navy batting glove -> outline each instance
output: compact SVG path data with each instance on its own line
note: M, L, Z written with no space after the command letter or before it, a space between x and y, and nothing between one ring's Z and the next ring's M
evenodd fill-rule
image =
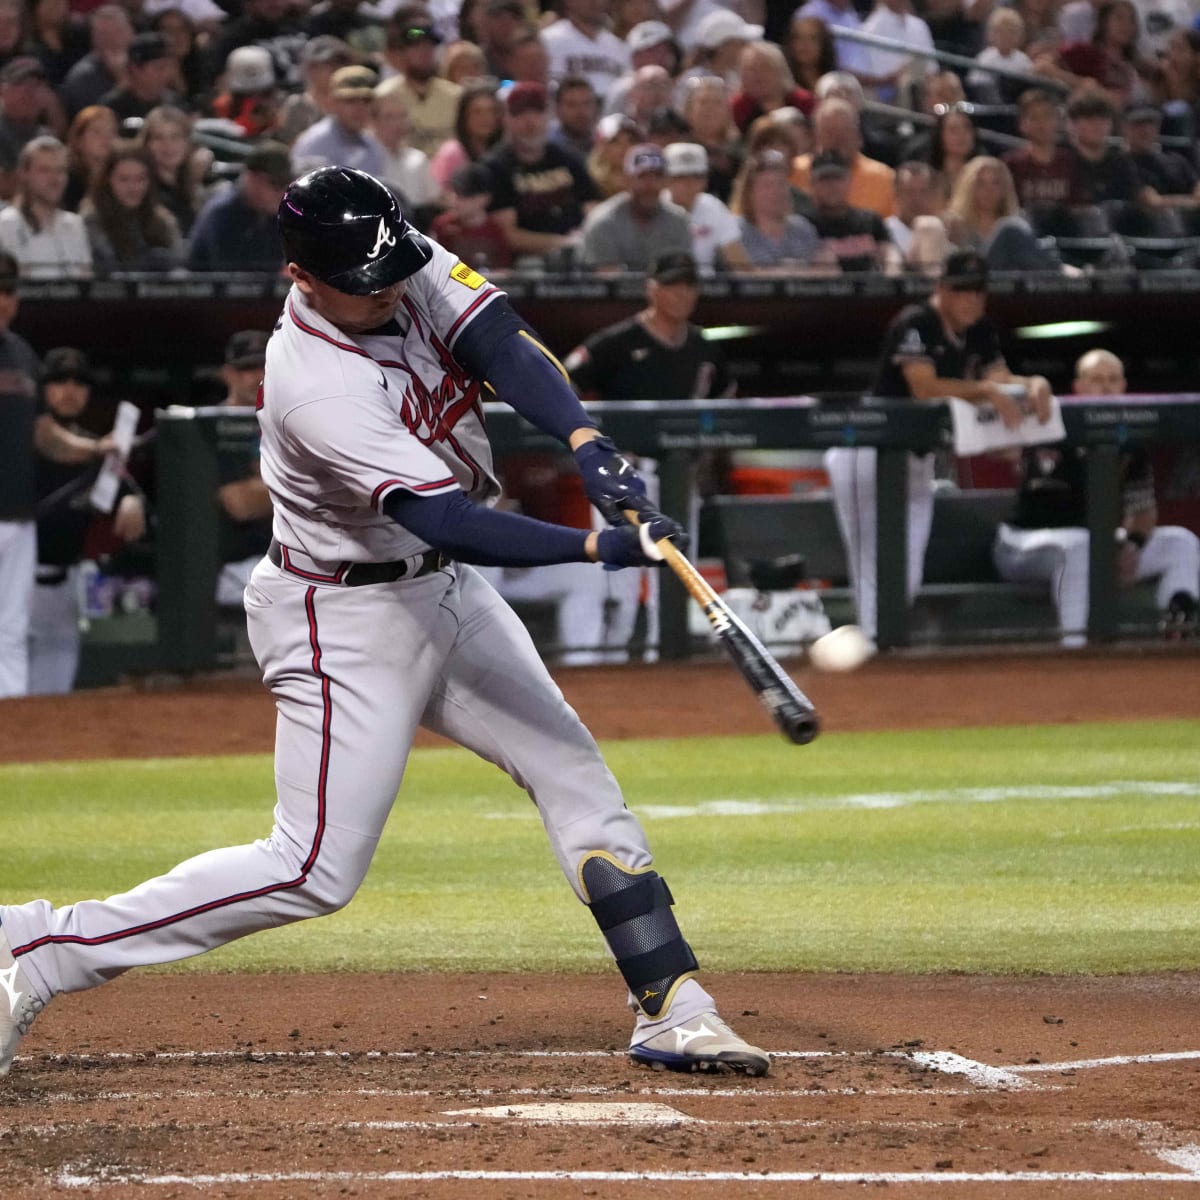
M641 516L641 524L636 527L627 524L600 531L597 541L597 553L600 561L610 568L656 566L662 562L663 555L656 545L659 540L669 539L681 550L686 549L688 538L680 523L652 509L645 509Z
M586 495L611 525L618 526L624 524L622 508L640 508L646 496L646 484L630 462L617 449L611 439L601 436L583 444L573 452L583 480Z

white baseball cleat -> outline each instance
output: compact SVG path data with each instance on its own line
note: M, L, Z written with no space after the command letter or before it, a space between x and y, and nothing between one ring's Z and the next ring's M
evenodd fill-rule
M736 1072L754 1076L764 1076L769 1072L770 1058L766 1052L749 1044L732 1030L716 1013L710 1012L701 1015L686 1023L661 1031L645 1041L630 1047L630 1057L635 1062L658 1070L728 1072Z
M19 1041L28 1031L37 1015L46 1005L35 994L19 964L14 958L6 937L0 928L0 1077L7 1075L11 1067Z

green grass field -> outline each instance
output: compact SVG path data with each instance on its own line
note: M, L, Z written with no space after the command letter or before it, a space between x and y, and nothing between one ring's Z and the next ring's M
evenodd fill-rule
M1200 724L1183 721L826 736L802 750L773 737L611 743L605 754L649 832L659 867L677 896L679 919L708 969L1042 972L1129 972L1200 967ZM418 750L368 880L351 906L333 917L259 935L184 965L185 969L603 970L609 962L593 923L560 876L530 802L504 775L463 751ZM6 839L0 903L40 896L62 902L121 891L203 850L267 835L274 792L268 757L55 764L0 768L0 807Z

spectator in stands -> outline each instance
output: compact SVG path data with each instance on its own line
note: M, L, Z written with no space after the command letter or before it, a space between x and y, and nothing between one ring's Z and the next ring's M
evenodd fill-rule
M214 0L132 0L123 0L127 7L138 10L139 17L150 22L151 27L161 32L167 32L159 26L159 19L164 13L173 12L185 18L192 33L205 42L218 31L229 14Z
M628 45L607 28L608 0L562 0L563 17L544 28L540 36L550 58L550 79L555 83L569 76L580 75L588 78L601 101L605 101L610 86L630 68L630 51Z
M925 162L909 161L897 167L894 179L894 215L885 219L885 226L907 269L931 276L939 274L950 247L945 225L938 214L941 206L932 166Z
M86 25L72 13L68 0L34 0L30 14L28 35L24 49L42 63L46 70L49 83L55 87L62 83L71 67L85 55L90 47Z
M745 46L739 61L740 88L731 98L731 108L736 125L744 133L757 118L785 107L796 108L806 114L812 112L814 104L813 94L795 83L782 50L772 43L758 42Z
M272 58L276 82L281 86L293 87L301 83L300 58L306 38L295 14L296 10L285 0L243 0L241 15L225 23L212 45L210 70L214 76L228 61L231 53L238 47L257 45L267 49Z
M33 138L52 134L53 130L42 122L50 92L43 66L33 57L22 56L12 60L0 70L0 198L11 198L15 185L15 172L20 151Z
M126 75L124 82L101 97L100 103L112 109L121 121L144 117L153 108L166 104L178 107L185 99L170 91L169 83L174 73L175 63L165 38L161 34L148 32L137 34L129 45Z
M633 316L594 333L568 355L564 363L573 384L585 400L681 400L733 396L736 387L717 343L708 341L692 320L699 298L699 272L695 260L684 251L657 256L645 280L646 308ZM643 580L641 571L606 573L607 598L614 611L605 628L606 661L624 661L634 630ZM651 590L647 596L648 644L657 642L657 593ZM653 461L639 460L638 468L648 480L653 500L657 500ZM654 590L657 582L652 571L646 581Z
M1074 157L1069 149L1060 143L1062 122L1059 102L1054 93L1036 87L1023 92L1019 102L1018 128L1027 145L1006 153L1003 160L1012 175L1019 205L1037 232L1047 234L1071 232L1069 210L1082 201L1075 180Z
M882 217L876 212L854 206L850 201L851 176L849 161L837 150L827 150L814 155L810 178L810 186L813 203L809 219L819 238L825 258L832 257L843 272L870 271L899 272L903 266L899 252L891 241Z
M667 190L671 200L688 214L692 254L701 272L710 274L719 267L726 269L744 269L752 265L741 240L741 228L737 218L725 204L707 191L708 173L708 158L703 146L695 143L671 143L664 150Z
M68 183L62 206L70 211L77 211L80 203L101 173L117 139L118 129L116 118L112 110L100 105L91 105L80 111L71 122L66 141L68 153Z
M1032 73L1033 62L1022 48L1025 41L1025 23L1019 12L1011 8L997 8L989 15L986 25L986 47L975 57L979 66L968 73L967 82L972 98L977 102L987 104L1010 103L1028 86L1024 83L1008 79L996 74L994 69Z
M457 41L448 45L443 53L439 74L441 78L461 87L473 80L484 77L487 73L486 59L481 49L474 42L464 41Z
M204 199L203 181L213 161L212 150L193 145L191 121L187 114L176 108L164 106L152 110L147 114L136 139L143 148L150 163L159 202L173 214L184 239L188 237Z
M28 634L37 560L35 514L37 496L35 451L68 462L83 449L87 457L98 459L111 448L111 441L85 445L39 411L38 394L39 360L27 342L10 329L19 307L17 262L10 256L0 251L0 699L25 695L28 689Z
M331 36L339 38L357 52L364 55L382 48L384 37L381 24L374 14L374 5L366 6L362 0L320 0L309 11L303 22L304 31L309 38Z
M744 162L759 157L769 151L774 151L784 155L791 164L799 154L811 151L811 138L802 139L808 144L801 146L800 131L796 125L775 120L776 113L758 119L751 127L744 142ZM789 183L793 211L801 216L808 216L812 209L811 195Z
M276 225L276 214L284 190L294 175L288 149L279 143L262 142L247 155L238 183L225 185L214 192L201 211L193 228L188 266L192 271L252 271L278 273L284 265Z
M748 23L737 13L722 7L710 11L700 20L696 33L693 60L680 77L680 82L685 85L693 78L714 76L724 81L731 95L740 88L739 65L742 51L746 45L760 40L764 32L763 26Z
M627 151L624 168L627 190L606 199L589 212L583 224L579 261L587 267L648 271L658 255L671 252L690 253L691 240L688 213L663 196L666 179L666 162L658 146L642 143Z
M467 83L462 89L455 117L454 136L443 143L431 157L431 171L435 180L443 190L447 188L454 172L467 163L481 161L484 156L501 142L504 132L504 111L493 81L481 80Z
M97 274L103 276L116 272L157 272L170 270L182 265L186 249L175 218L157 200L150 164L145 152L133 142L117 144L93 190L84 200L81 209Z
M809 0L794 13L793 23L801 19L818 19L827 27L842 28L856 31L861 29L862 21L852 0ZM866 78L870 76L871 66L868 47L844 37L834 37L836 65L828 67L823 74L836 69Z
M22 53L26 35L26 14L25 5L19 0L0 0L0 68Z
M1062 0L1011 0L1011 7L1022 16L1025 28L1025 39L1022 48L1036 65L1040 56L1053 52L1063 40L1058 20Z
M118 4L104 4L90 12L89 23L91 49L68 72L59 93L68 116L72 118L84 108L98 103L102 97L119 85L125 78L128 50L134 35L134 29L127 11Z
M1096 9L1095 30L1091 41L1075 41L1061 47L1054 56L1044 55L1036 60L1037 71L1076 89L1091 84L1104 90L1115 109L1120 109L1132 102L1145 99L1147 92L1143 74L1150 74L1150 67L1143 60L1138 50L1139 26L1137 8L1128 0L1105 0Z
M302 171L325 165L343 166L364 171L378 178L386 173L387 157L380 142L371 130L372 108L378 77L370 67L348 66L335 71L331 86L331 113L301 133L293 144L292 153L298 169Z
M836 273L837 267L833 255L822 248L820 235L808 219L795 213L788 178L788 158L778 151L767 150L745 161L734 186L730 208L740 219L741 243L754 269L778 271L788 274Z
M590 83L583 76L570 76L560 82L555 95L555 119L549 136L551 142L571 151L586 160L594 146L600 107L598 99Z
M981 23L992 7L989 0L978 4L970 0L927 0L921 7L921 12L928 25L936 48L963 56L975 56L982 47Z
M1080 202L1086 205L1102 206L1108 211L1113 227L1119 231L1123 228L1142 189L1134 162L1125 150L1111 143L1114 132L1115 115L1111 102L1103 93L1088 90L1070 98L1067 109L1069 146Z
M971 117L962 107L954 106L940 112L936 117L927 160L934 169L940 191L944 200L949 198L964 167L981 152L977 130Z
M1073 649L1086 646L1089 605L1090 539L1088 527L1086 453L1083 448L1063 443L1026 449L1023 459L1023 479L1012 518L999 526L992 552L1000 577L1012 581L1040 580L1049 583L1059 619L1062 646ZM1116 584L1125 588L1141 580L1158 579L1157 598L1166 634L1176 638L1196 635L1198 584L1200 577L1200 539L1184 527L1158 526L1153 473L1144 450L1124 450L1121 455L1122 515L1116 534L1119 543ZM1125 395L1127 388L1122 361L1106 350L1091 350L1077 361L1073 390L1080 395Z
M1013 272L1062 271L1062 265L1056 253L1039 242L1028 223L1019 214L1019 206L1011 175L1004 163L994 157L982 156L970 161L962 172L951 196L944 218L948 235L957 248L975 250L983 256L991 270Z
M339 38L330 36L319 36L310 39L305 45L301 55L301 67L305 91L288 96L283 102L273 136L290 146L303 131L331 113L333 104L331 93L332 78L338 69L356 63L356 56L349 46ZM271 88L275 84L272 75Z
M598 121L594 148L587 160L587 170L602 196L606 198L620 193L624 186L624 166L625 156L631 148L645 140L645 134L641 127L629 117L617 114L609 114Z
M599 192L584 163L569 151L548 143L548 92L541 84L525 82L512 85L505 98L506 138L482 160L493 176L492 209L517 257L557 255L577 242L585 216L599 199Z
M854 75L844 71L837 71L822 76L817 85L816 100L818 106L828 99L838 99L850 104L858 118L862 154L887 166L919 156L907 148L900 150L900 138L893 117L867 111L865 94L862 85ZM957 79L952 73L947 73L950 78Z
M862 25L862 32L895 40L914 50L933 50L934 44L929 25L912 11L908 0L879 0ZM870 47L868 51L868 74L862 81L864 85L873 88L878 99L885 102L894 102L899 98L901 85L924 77L927 60L912 54Z
M625 40L630 54L630 68L611 84L603 108L604 113L630 113L628 100L636 72L646 66L655 66L664 69L672 81L672 87L682 64L682 53L670 27L662 21L653 19L640 22L631 29Z
M481 163L467 163L460 167L451 178L448 209L433 220L430 230L435 239L449 251L480 271L494 272L506 270L512 265L512 253L505 230L488 210L492 200L492 176Z
M671 111L672 80L665 69L655 64L638 68L633 74L632 83L626 95L624 113L649 133L651 120L659 113Z
M709 164L709 192L727 204L743 157L736 126L733 122L730 91L724 80L714 76L704 76L689 80L685 89L682 113L690 128L690 139L705 148Z
M869 210L882 217L893 215L893 169L862 154L862 137L858 114L850 103L841 99L831 97L820 101L813 119L814 152L836 151L850 164L850 186L849 203L855 207ZM812 155L802 155L795 160L792 173L792 183L799 189L809 192Z
M403 78L411 126L410 143L432 159L442 144L456 135L456 123L462 88L437 74L437 48L442 39L422 9L398 9L385 26L388 62Z
M151 28L165 38L172 63L168 85L171 91L190 100L201 96L207 89L207 69L205 57L201 50L200 35L193 20L178 8L168 7L157 12ZM222 21L226 14L213 3Z
M806 7L797 10L790 23L785 50L788 66L796 84L813 95L821 77L837 69L838 63L834 36L830 33L828 24L818 16L806 14Z
M1194 140L1200 128L1200 29L1177 29L1170 36L1165 54L1160 61L1160 72L1157 85L1158 97L1163 106L1164 115L1170 120L1172 132Z
M529 28L518 36L512 44L509 54L509 77L515 82L528 81L548 85L549 81L550 60L548 52L535 28Z
M1140 199L1150 213L1179 217L1179 231L1200 229L1200 173L1189 159L1173 151L1164 150L1160 141L1162 111L1150 105L1140 105L1126 113L1123 124L1125 146L1136 169L1141 186ZM1164 233L1170 226L1164 221L1161 226Z
M223 87L212 103L213 114L234 123L247 139L254 140L276 135L280 119L280 95L276 80L276 67L270 51L262 45L246 45L231 50L222 78Z
M215 497L226 518L220 529L219 554L221 564L216 587L216 599L219 606L241 608L244 591L252 571L263 558L271 541L273 508L268 491L261 478L257 442L252 449L240 455L224 454L220 457L221 480ZM265 355L269 334L248 328L233 334L226 346L221 376L228 392L221 402L222 407L254 409L265 369Z
M408 144L410 125L402 80L394 77L375 86L371 111L371 130L385 153L385 167L381 178L405 199L405 214L424 229L442 204L442 190L432 176L429 160L423 152Z
M1024 408L1003 389L1002 384L1024 385L1028 405L1044 423L1050 415L1050 388L1044 377L1014 377L1003 359L997 327L986 317L988 275L986 263L972 251L951 253L932 296L922 304L905 307L891 322L885 335L871 396L925 403L952 396L980 405L992 405L1007 428L1015 428L1025 418ZM860 448L839 448L828 451L825 458L861 629L873 641L877 632L876 523L864 517L876 508L876 450ZM907 593L910 604L920 587L933 514L934 454L908 455L908 497Z
M68 179L67 151L64 145L51 136L42 136L32 140L23 147L18 160L17 189L12 205L0 212L0 248L17 260L22 277L33 280L90 278L92 273L92 253L81 216L60 207Z
M471 39L479 45L485 57L486 67L484 74L498 80L511 78L508 68L508 56L514 42L527 31L528 17L524 0L482 0L478 23L480 27L478 36Z
M29 630L29 693L35 695L66 694L74 689L80 654L80 566L97 513L88 499L103 454L111 444L111 438L99 438L85 426L92 387L92 369L85 353L68 346L49 350L42 366L43 421L52 423L57 441L55 458L40 452L37 457L37 561L35 595ZM146 532L146 513L142 494L126 485L116 503L111 522L112 533L122 544L138 541ZM64 459L64 450L69 447L74 451Z

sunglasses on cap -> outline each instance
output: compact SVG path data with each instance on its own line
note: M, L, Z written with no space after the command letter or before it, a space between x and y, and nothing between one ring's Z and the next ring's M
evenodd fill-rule
M437 41L436 36L431 28L414 26L403 29L399 33L399 38L404 44L409 45L417 44L423 41Z

